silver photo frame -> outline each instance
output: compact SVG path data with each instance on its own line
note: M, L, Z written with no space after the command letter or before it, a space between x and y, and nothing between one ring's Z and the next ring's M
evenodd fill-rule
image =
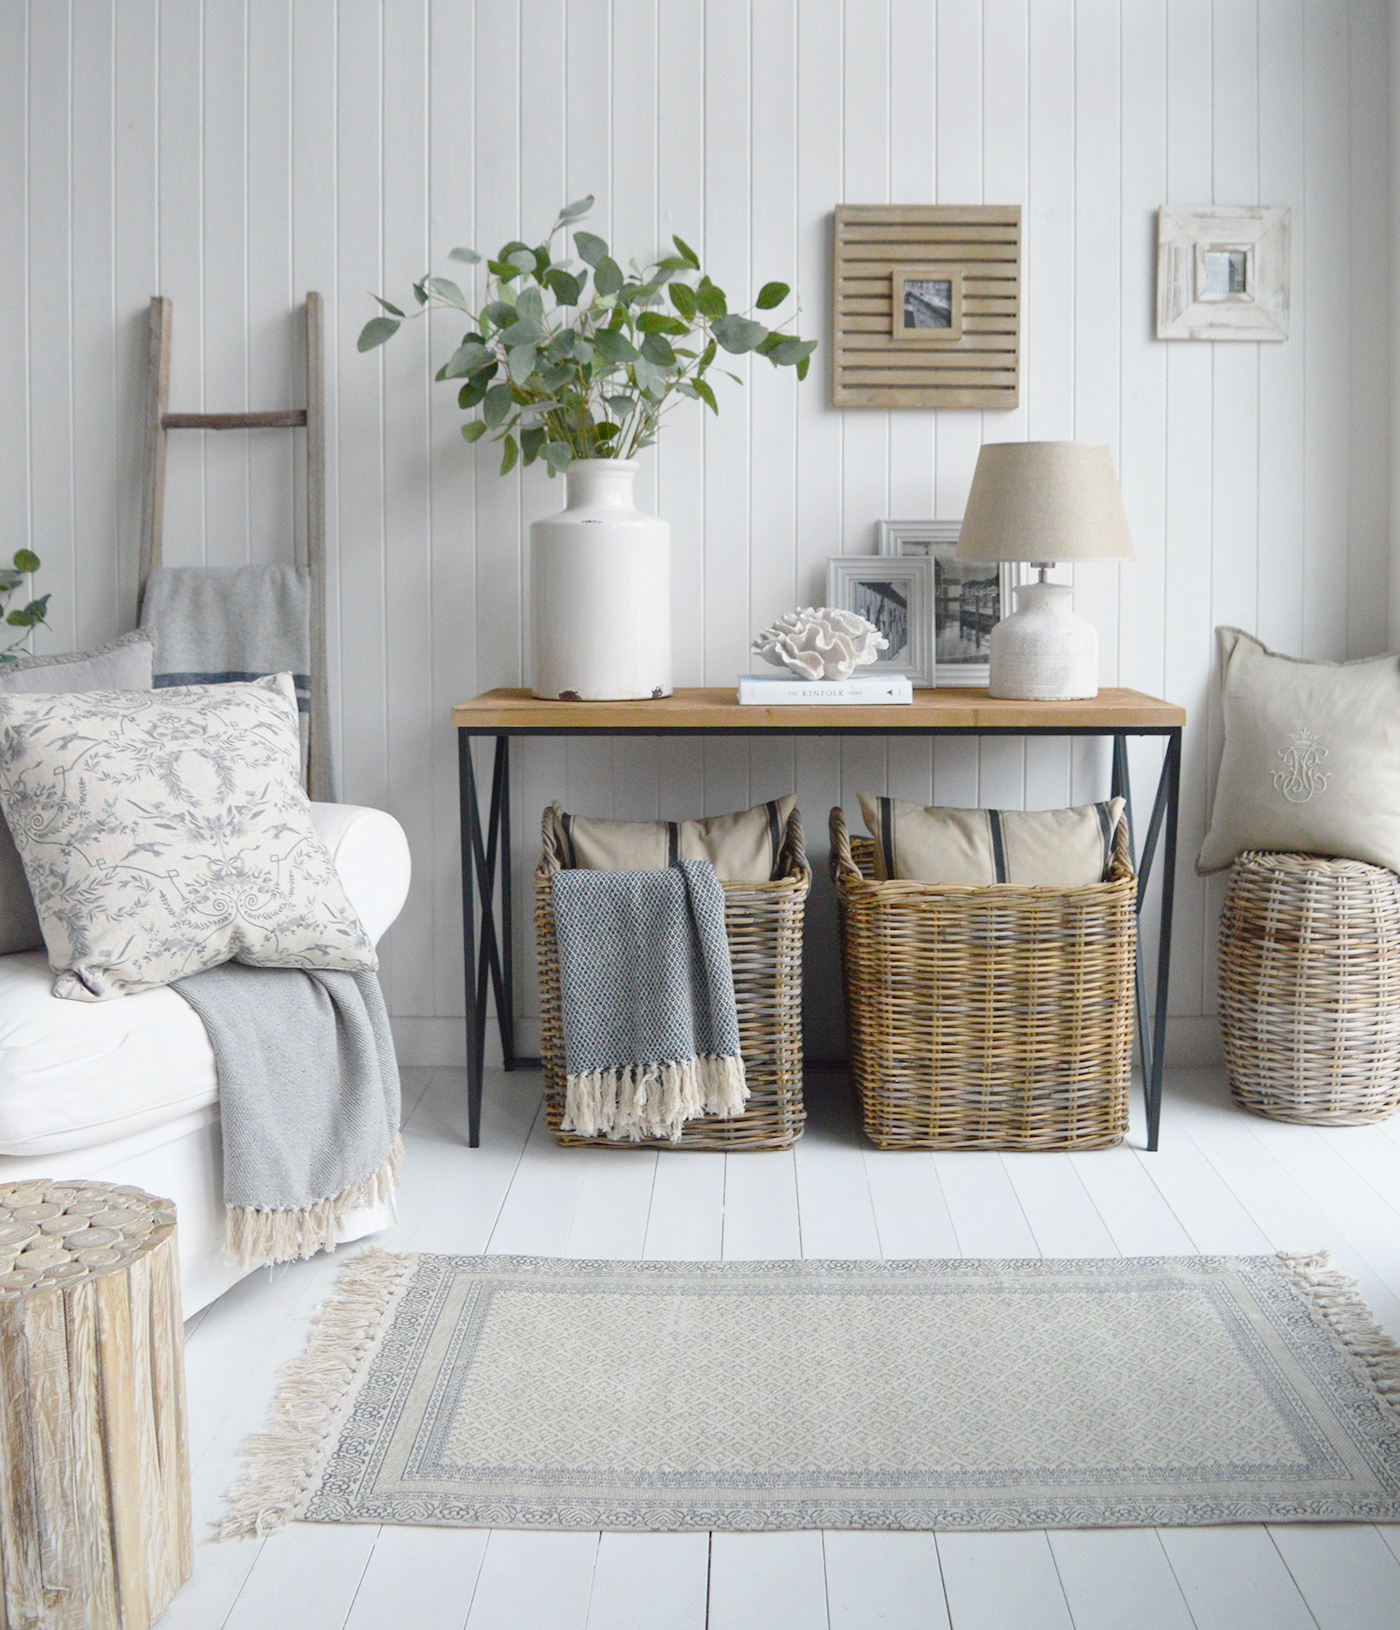
M989 684L990 632L997 622L1013 610L1013 592L1018 580L1018 569L1014 563L986 564L955 561L955 553L962 520L908 520L883 520L878 523L880 557L925 558L933 563L933 578L929 633L934 676L931 682L939 687L975 687Z
M932 649L934 560L915 555L897 559L862 554L828 559L827 605L865 616L890 642L890 650L881 653L875 664L860 668L860 674L896 674L906 676L914 686L929 687L934 683Z

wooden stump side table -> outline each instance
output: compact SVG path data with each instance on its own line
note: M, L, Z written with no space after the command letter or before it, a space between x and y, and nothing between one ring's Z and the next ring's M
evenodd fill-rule
M37 1181L0 1186L0 1630L149 1630L193 1569L178 1263L173 1205L134 1188L101 1183Z

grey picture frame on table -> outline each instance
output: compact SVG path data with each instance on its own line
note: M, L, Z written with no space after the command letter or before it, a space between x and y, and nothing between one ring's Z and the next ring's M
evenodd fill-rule
M933 684L939 687L975 687L989 684L990 629L1013 609L1013 591L1017 582L1017 567L1012 563L989 564L955 561L955 553L962 520L893 519L878 522L879 555L883 557L927 558L934 564L930 620Z
M876 555L830 557L828 561L827 604L868 618L891 643L874 664L859 670L863 674L896 674L908 677L912 685L929 688L934 684L932 648L934 561L916 555L896 560Z

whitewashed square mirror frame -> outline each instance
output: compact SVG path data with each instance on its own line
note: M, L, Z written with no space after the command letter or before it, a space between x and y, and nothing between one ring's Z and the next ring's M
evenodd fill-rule
M1163 206L1158 211L1157 330L1158 339L1280 341L1288 338L1291 246L1291 212L1287 207Z

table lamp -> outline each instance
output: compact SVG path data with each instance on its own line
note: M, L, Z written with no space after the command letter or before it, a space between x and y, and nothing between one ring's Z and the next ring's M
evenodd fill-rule
M979 455L956 550L957 560L977 562L1027 561L1039 568L1039 580L1016 588L1017 612L1002 619L991 632L989 685L991 697L1044 700L1088 699L1098 694L1098 634L1093 624L1071 611L1071 587L1045 581L1048 569L1057 562L1133 558L1133 550L1120 491L1108 447L1072 442L1017 442L984 445Z

